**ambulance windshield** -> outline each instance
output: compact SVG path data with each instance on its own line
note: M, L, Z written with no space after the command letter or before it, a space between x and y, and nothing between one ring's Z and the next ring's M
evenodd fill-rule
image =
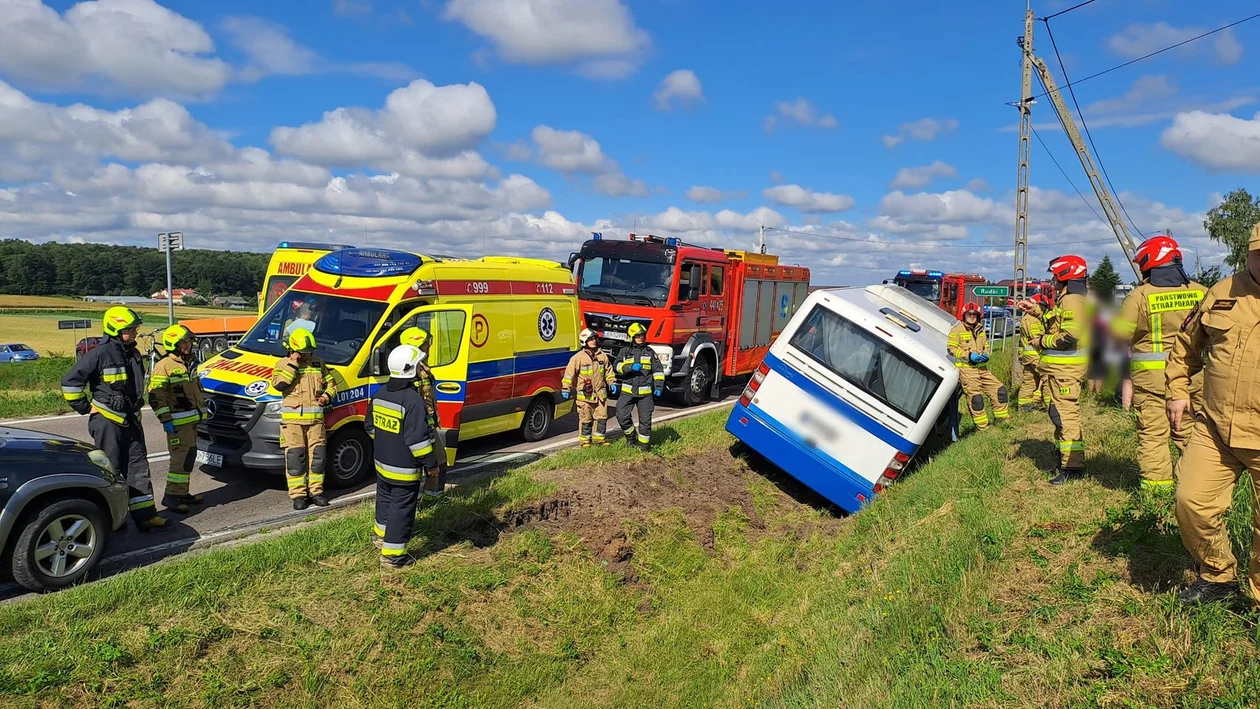
M245 351L281 357L286 355L286 340L289 333L299 327L310 330L316 339L317 347L316 354L329 364L344 365L352 361L387 309L386 303L288 290L238 343L237 347Z
M648 301L639 304L659 306L668 298L672 278L673 264L660 263L618 258L597 257L586 259L582 265L579 297L597 300L606 299L616 302Z

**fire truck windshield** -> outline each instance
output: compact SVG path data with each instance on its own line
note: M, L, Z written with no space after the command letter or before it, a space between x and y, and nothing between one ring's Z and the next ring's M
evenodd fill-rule
M941 297L941 279L924 278L920 279L897 277L895 283L901 286L934 304L939 304Z
M666 263L658 263L618 258L607 258L596 256L583 261L579 289L579 297L596 300L607 299L614 301L647 301L649 305L660 306L667 300L672 279L673 265Z

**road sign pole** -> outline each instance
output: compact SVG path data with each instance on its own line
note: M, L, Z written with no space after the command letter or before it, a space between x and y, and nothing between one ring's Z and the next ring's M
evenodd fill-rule
M172 269L172 259L171 252L176 249L183 250L182 232L159 233L159 248L165 250L166 254L167 292L168 308L168 326L175 323L173 311L174 305Z

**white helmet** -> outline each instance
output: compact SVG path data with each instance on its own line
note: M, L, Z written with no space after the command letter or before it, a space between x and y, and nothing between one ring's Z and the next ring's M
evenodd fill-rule
M422 359L422 354L419 349L411 345L400 345L391 351L388 358L388 365L391 377L400 378L413 378L417 372L417 366Z
M597 333L588 328L581 330L579 336L579 340L582 347L585 347L591 338L597 337Z

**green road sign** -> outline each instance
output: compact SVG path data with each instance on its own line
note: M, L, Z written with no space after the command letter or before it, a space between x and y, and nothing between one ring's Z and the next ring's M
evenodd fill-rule
M979 297L1009 297L1010 291L1009 286L973 286L973 294Z

